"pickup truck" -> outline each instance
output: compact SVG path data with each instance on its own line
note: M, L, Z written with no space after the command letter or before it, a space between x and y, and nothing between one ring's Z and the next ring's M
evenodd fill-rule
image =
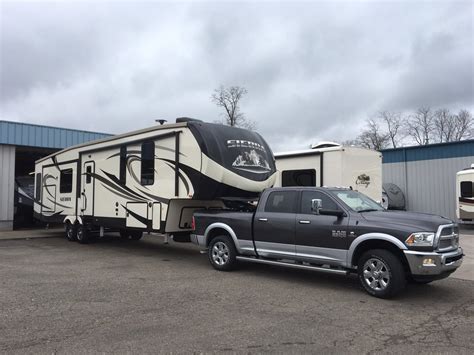
M452 220L435 215L398 211L388 211L365 195L351 189L339 188L288 187L266 189L262 193L256 207L249 203L234 203L231 208L195 211L191 241L206 250L210 263L215 269L223 271L231 270L240 261L279 265L339 274L357 273L362 287L371 295L382 298L389 298L400 292L408 281L423 284L447 277L462 264L463 251L459 244L458 227Z

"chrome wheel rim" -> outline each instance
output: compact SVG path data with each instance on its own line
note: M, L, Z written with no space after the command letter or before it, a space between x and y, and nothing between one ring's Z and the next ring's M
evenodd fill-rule
M66 228L66 235L69 240L71 240L73 237L73 229L71 225L68 225Z
M365 262L363 270L363 274L364 282L373 290L377 291L381 291L385 290L388 286L390 282L390 275L388 267L382 260L375 258L370 258Z
M211 253L213 262L221 266L227 263L229 259L229 249L225 243L219 241L213 245Z

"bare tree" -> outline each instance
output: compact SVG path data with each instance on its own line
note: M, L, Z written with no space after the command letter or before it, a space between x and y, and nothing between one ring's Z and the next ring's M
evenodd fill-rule
M401 139L402 139L401 135L403 130L404 120L401 114L397 112L383 111L379 111L377 118L385 124L387 130L387 134L389 138L393 148L397 148Z
M227 125L240 127L250 129L255 129L255 122L247 120L244 116L240 109L240 101L245 94L247 94L247 90L243 87L237 86L233 86L226 88L221 85L219 89L215 89L211 97L212 102L214 102L218 107L222 107L225 112L225 122Z
M362 132L356 139L357 145L367 148L376 150L380 150L388 147L390 140L390 135L382 131L379 124L376 120L372 119L368 119L366 122L366 128Z
M473 119L472 114L468 111L463 109L459 111L458 115L454 115L454 129L453 140L458 141L463 140L461 139L471 138L473 133Z
M454 121L453 116L448 109L443 108L438 110L434 113L433 126L433 131L435 135L436 142L447 142L451 141L454 131Z
M417 110L414 114L409 117L406 123L406 131L407 135L411 137L416 143L420 145L424 145L429 144L431 139L434 127L434 115L429 107L422 107Z

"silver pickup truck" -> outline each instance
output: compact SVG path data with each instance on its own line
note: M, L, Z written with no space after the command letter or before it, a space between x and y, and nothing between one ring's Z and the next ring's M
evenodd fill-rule
M459 245L458 227L454 222L443 217L427 214L385 210L377 203L361 193L349 189L333 188L314 188L296 187L292 188L271 188L263 192L257 206L241 203L227 209L196 211L193 221L194 229L191 240L206 250L211 264L215 269L224 271L231 270L238 261L244 261L280 265L340 274L357 273L362 287L371 295L382 298L389 298L400 292L408 281L424 284L447 277L461 265L464 253Z

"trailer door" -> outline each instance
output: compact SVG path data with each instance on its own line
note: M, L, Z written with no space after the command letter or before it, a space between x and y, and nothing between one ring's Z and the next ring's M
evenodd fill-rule
M93 176L95 171L95 163L91 161L84 163L83 167L82 182L82 191L81 195L82 205L81 211L83 216L93 216L94 210L94 188L95 180Z

